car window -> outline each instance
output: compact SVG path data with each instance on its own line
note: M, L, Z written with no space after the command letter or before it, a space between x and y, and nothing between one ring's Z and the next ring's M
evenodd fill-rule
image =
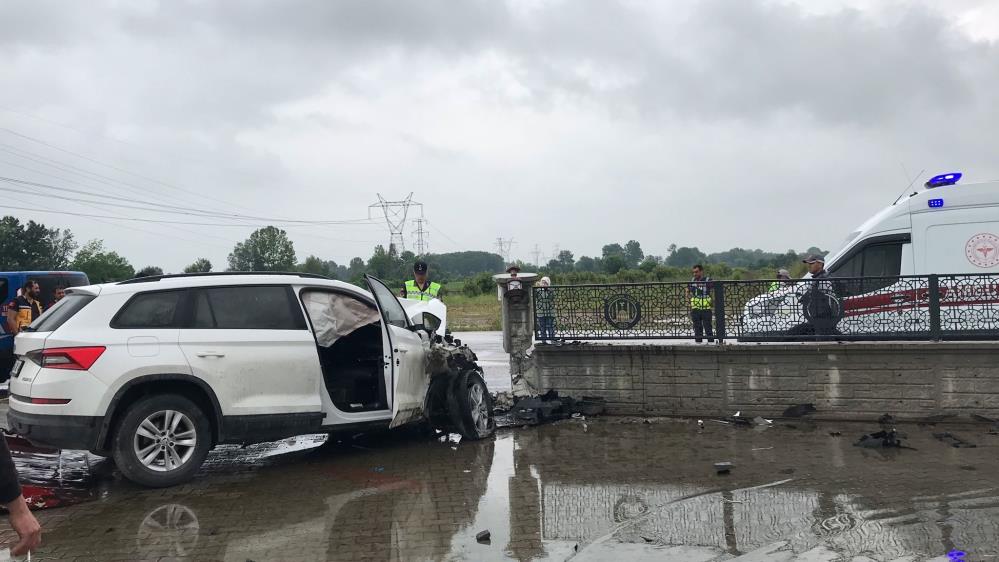
M131 329L150 328L166 328L179 326L177 313L185 291L181 290L168 291L148 292L138 294L128 301L112 322L112 328L127 328Z
M369 286L382 314L384 322L388 324L403 328L408 328L409 322L404 309L395 294L385 286L382 282L375 278L366 275Z
M9 282L7 278L0 278L0 300L4 301L0 303L1 306L7 303L8 297Z
M30 277L38 282L41 292L39 299L42 303L44 308L47 308L53 304L55 300L55 292L57 288L61 288L65 289L71 287L84 286L89 284L87 276L81 273L74 274L66 273L60 273L56 274L42 274Z
M193 327L202 329L215 327L215 320L206 291L197 291L195 299L195 305L193 323Z
M38 332L51 332L57 329L88 304L97 297L92 295L78 294L68 294L63 299L56 303L30 325L30 330Z
M199 291L203 296L196 297L193 328L293 330L306 329L305 321L300 307L294 299L289 286L240 286L234 287L204 288Z

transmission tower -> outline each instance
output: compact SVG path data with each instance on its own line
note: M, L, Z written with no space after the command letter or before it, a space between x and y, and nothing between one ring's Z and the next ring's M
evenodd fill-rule
M427 222L425 218L420 217L420 218L415 219L416 229L413 233L416 238L416 254L422 256L429 253L429 231L424 228L424 226Z
M542 264L540 262L541 256L541 252L539 246L535 244L532 251L532 255L534 259L534 265L539 268Z
M510 261L510 252L514 241L512 238L508 239L505 239L499 236L496 241L496 245L499 255L503 258L504 262L509 263Z
M423 215L423 205L412 200L413 194L412 191L405 200L397 201L387 201L381 194L377 194L378 202L369 206L369 219L372 218L372 209L380 208L390 231L389 252L395 251L400 254L405 251L404 232L406 222L410 207L417 206L420 210L421 219Z

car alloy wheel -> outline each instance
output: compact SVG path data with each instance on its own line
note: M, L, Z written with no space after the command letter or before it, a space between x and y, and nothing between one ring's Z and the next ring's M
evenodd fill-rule
M158 472L168 472L180 468L190 461L196 450L197 444L197 434L193 421L184 413L173 410L156 411L145 418L136 429L133 439L134 454L146 468Z

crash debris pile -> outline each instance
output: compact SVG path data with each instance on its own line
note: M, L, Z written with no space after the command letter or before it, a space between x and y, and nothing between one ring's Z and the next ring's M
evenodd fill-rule
M567 418L593 416L603 414L606 409L606 399L599 397L591 397L585 396L579 399L559 395L557 391L551 390L542 395L526 397L518 399L505 411L501 409L498 402L495 411L497 415L497 423L501 426L536 425L548 423Z

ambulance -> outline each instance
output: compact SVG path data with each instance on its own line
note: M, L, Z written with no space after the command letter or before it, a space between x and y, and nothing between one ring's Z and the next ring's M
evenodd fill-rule
M942 335L962 336L999 332L999 182L958 185L962 174L956 172L933 177L925 184L924 189L914 192L877 213L849 235L841 249L826 258L826 269L832 278L870 278L837 283L842 317L836 328L843 335L926 335L929 331L929 278L920 276L938 275ZM786 333L805 323L798 297L809 283L796 283L751 299L744 309L741 334L751 337Z

